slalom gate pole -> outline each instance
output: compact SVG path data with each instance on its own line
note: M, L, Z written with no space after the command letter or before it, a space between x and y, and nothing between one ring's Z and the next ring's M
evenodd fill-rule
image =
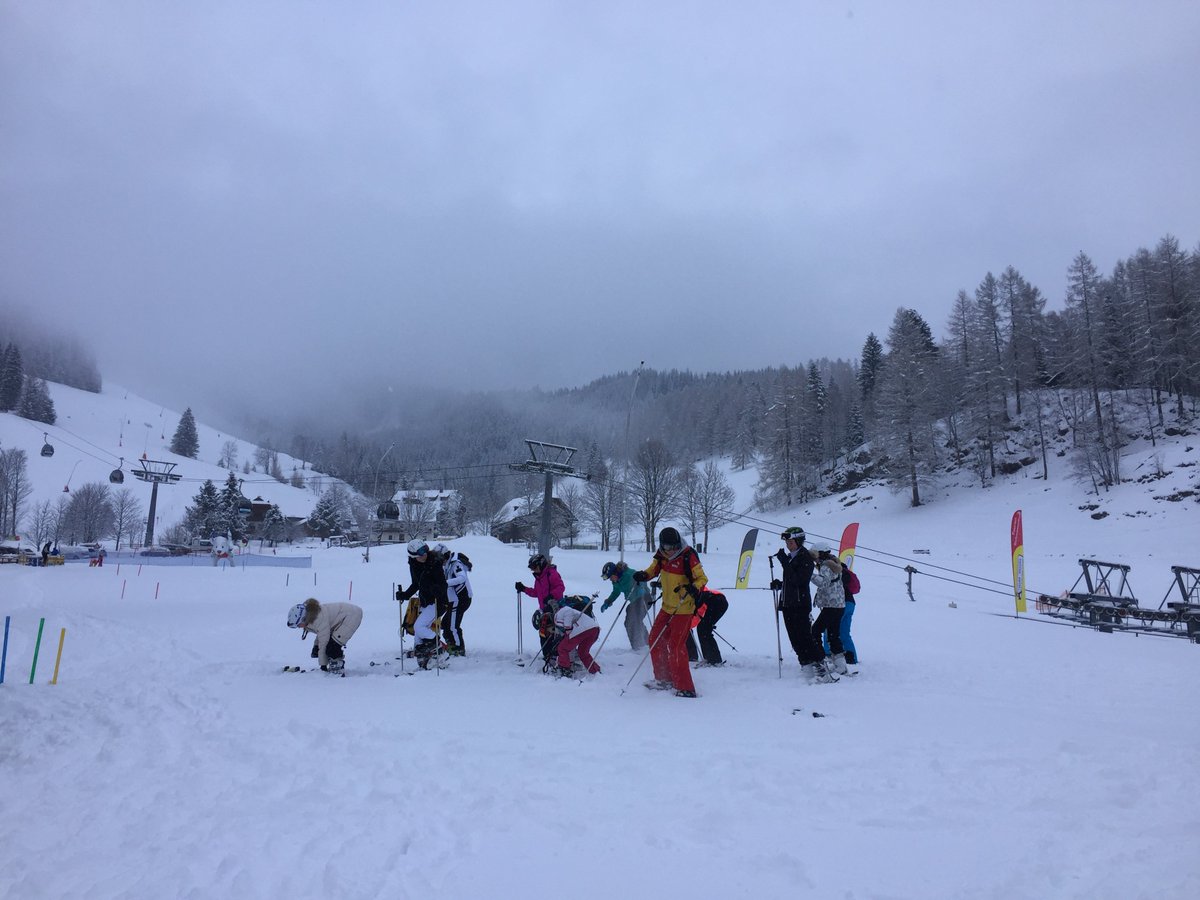
M616 624L620 620L621 614L625 609L628 602L628 598L625 598L614 620L596 652L592 654L593 660L597 660L608 638Z
M31 670L29 684L33 685L34 681L38 657L40 650L40 642L42 637L45 620L44 616L40 620Z
M773 588L771 592L773 599L773 603L777 633L778 678L782 679L782 664L783 660L782 653L780 622L780 612L779 591ZM774 571L774 556L768 556L771 574L771 580L775 582Z
M0 684L4 683L4 676L6 661L11 616L6 616L5 620L3 644L3 649L0 653Z
M621 691L621 695L623 695L634 679L647 659L649 658L654 648L657 644L666 634L669 629L669 624L662 629L656 639L650 643L649 647L627 682Z
M522 605L522 598L523 592L519 590L516 591L517 599L517 659L523 659Z
M65 627L61 629L53 676L50 682L51 685L56 685L58 676L66 630Z
M404 672L404 660L405 656L404 647L404 638L405 634L404 623L404 605L396 595L398 590L397 584L392 582L392 599L397 602L399 610L399 623L398 634L400 638L400 651L401 671Z

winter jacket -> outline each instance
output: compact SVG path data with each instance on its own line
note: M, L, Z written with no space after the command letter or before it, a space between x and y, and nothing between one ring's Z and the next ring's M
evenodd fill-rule
M609 607L619 595L624 594L628 601L632 602L639 596L648 595L648 589L644 583L634 581L634 570L625 566L621 571L619 577L610 594L602 603L602 609Z
M810 554L802 547L798 547L796 552L789 555L783 548L776 553L776 558L781 562L783 587L780 606L811 610L812 601L809 583L814 571L814 562Z
M691 615L697 606L687 588L692 585L698 592L709 582L694 548L686 546L670 555L660 549L655 554L650 565L645 570L648 580L657 577L661 583L662 601L662 611L672 615Z
M812 583L816 585L817 589L813 598L813 606L820 608L844 608L846 595L841 576L842 568L836 560L831 558L820 562L816 567L812 576Z
M599 629L599 624L593 617L570 606L564 606L555 613L555 623L556 627L565 631L568 637L577 637L592 628Z
M535 581L532 587L526 586L523 591L527 595L537 598L539 605L539 609L545 610L547 600L552 599L556 601L561 600L565 592L565 585L554 564L548 564L542 571L535 576Z
M443 567L448 588L449 595L454 596L460 593L460 587L465 594L468 599L473 597L467 566L459 559L457 553L452 552L445 562Z
M417 593L421 609L437 602L439 612L443 612L448 604L447 583L442 561L430 552L423 563L413 558L409 558L410 574L412 581L411 586L400 594L406 600Z
M320 665L326 665L328 661L327 650L328 642L331 638L344 646L359 627L364 611L357 605L339 602L321 604L311 599L306 603L307 612L306 616L305 633L312 632L316 637L317 641Z

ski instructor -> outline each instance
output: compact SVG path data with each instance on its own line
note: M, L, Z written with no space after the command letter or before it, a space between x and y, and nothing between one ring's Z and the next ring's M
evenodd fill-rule
M695 550L684 544L678 530L667 526L659 533L659 547L647 569L634 573L634 580L643 583L657 577L661 585L662 604L649 635L650 651L655 681L648 684L651 688L664 689L675 687L675 696L693 698L697 697L690 671L686 644L696 606L695 600L708 581Z

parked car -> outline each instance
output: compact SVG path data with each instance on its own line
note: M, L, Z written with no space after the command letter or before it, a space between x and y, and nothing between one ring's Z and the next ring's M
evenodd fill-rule
M167 557L172 555L170 550L164 547L155 546L151 546L138 551L138 555L144 557Z
M59 554L66 560L77 560L90 558L93 552L86 546L68 546L59 547Z

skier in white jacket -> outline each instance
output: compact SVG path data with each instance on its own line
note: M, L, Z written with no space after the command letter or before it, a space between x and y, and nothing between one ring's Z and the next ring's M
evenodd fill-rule
M590 674L598 674L601 670L590 653L590 648L598 637L600 632L599 624L592 616L569 605L564 605L555 612L555 627L564 633L557 648L557 662L560 674L572 675L571 651L577 652L580 660Z
M296 606L290 612L287 623L289 627L302 629L301 639L305 639L310 631L316 636L315 648L321 670L339 674L344 670L345 660L344 647L359 627L364 611L357 605L339 602L322 604L314 598L309 598Z

